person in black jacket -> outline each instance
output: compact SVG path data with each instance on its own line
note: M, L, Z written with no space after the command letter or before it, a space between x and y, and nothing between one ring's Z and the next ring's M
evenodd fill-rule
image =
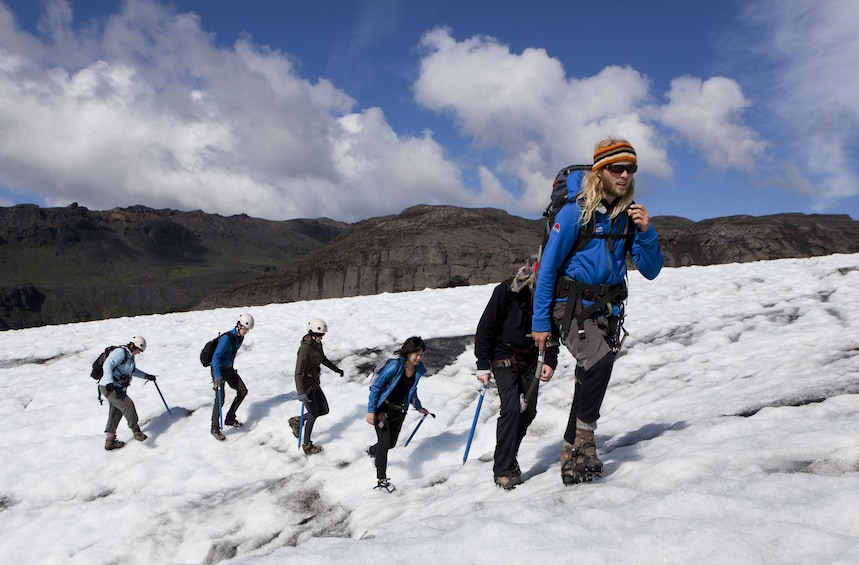
M329 407L327 399L321 387L321 366L324 365L343 378L345 372L327 358L324 352L322 341L328 330L326 322L318 318L314 318L307 323L307 333L302 339L297 354L294 376L297 395L308 412L304 424L302 449L306 455L318 454L323 450L322 446L315 445L311 440L311 436L316 419L329 413ZM299 434L300 416L295 416L288 421L296 438Z
M508 490L523 482L517 458L519 448L529 426L536 416L537 388L531 389L538 367L538 351L531 334L532 303L536 257L532 255L513 277L497 285L480 319L475 336L475 355L477 359L477 379L487 386L494 375L501 403L497 424L493 471L496 485ZM545 382L551 379L557 364L559 349L558 339L548 340L544 353L544 360L539 379Z

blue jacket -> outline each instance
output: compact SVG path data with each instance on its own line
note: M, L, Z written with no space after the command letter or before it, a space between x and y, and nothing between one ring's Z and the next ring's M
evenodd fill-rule
M101 386L106 386L112 384L117 387L127 388L131 382L131 377L135 377L145 379L148 374L136 368L134 357L126 346L121 346L116 348L106 357L103 367L103 375L98 384Z
M381 405L394 389L399 381L403 378L405 365L405 356L400 356L388 361L378 374L370 389L367 413L376 413ZM403 407L404 411L408 411L408 405L412 404L418 411L423 408L417 394L417 388L419 380L427 371L422 361L417 367L413 384L408 394L408 400Z
M623 239L615 239L613 253L609 253L609 240L593 237L582 250L568 257L579 235L581 210L577 202L571 201L561 208L556 217L541 258L535 291L532 322L532 331L544 332L551 331L551 311L555 298L555 285L559 277L565 274L572 279L587 284L603 284L614 285L623 281L627 272ZM659 274L664 262L655 228L651 225L644 233L635 228L631 251L632 259L638 270L647 280L652 280ZM594 234L613 233L621 235L625 232L625 222L619 218L612 222L609 213L595 212Z
M211 365L213 378L218 379L222 378L221 367L233 368L234 361L238 350L243 343L244 337L239 335L235 328L221 335L219 339L218 344L213 355Z

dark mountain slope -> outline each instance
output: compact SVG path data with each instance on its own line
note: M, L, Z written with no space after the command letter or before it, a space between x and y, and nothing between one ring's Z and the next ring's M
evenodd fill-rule
M466 209L449 206L418 205L395 215L373 218L350 225L326 219L275 222L247 217L150 209L142 206L94 212L82 207L40 208L30 204L0 209L0 330L105 318L228 306L251 306L271 303L497 282L512 275L527 256L537 251L543 228L543 220L526 220L496 209ZM859 253L859 223L845 215L782 214L762 217L736 216L695 222L670 216L652 218L669 267L817 256L838 253Z

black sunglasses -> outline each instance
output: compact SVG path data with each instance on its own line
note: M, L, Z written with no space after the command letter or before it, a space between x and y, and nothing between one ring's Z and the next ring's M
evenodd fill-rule
M621 174L625 171L629 174L634 174L637 170L637 164L624 165L614 164L610 164L605 166L605 168L614 174Z

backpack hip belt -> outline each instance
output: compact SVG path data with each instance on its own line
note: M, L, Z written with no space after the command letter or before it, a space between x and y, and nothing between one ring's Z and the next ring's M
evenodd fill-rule
M565 275L558 280L555 290L555 297L567 297L567 303L559 332L563 340L567 337L573 317L576 319L579 339L585 339L584 321L589 318L600 313L603 308L615 301L623 301L628 297L626 281L613 285L601 284L595 285L583 283L574 280ZM592 302L587 308L583 306L583 299Z
M529 350L525 350L517 351L518 348L509 344L505 344L514 351L511 357L492 362L491 369L506 368L513 368L517 376L529 366L536 364L537 358L537 354L533 353Z
M391 413L404 413L404 406L402 405L391 402L386 399L383 403L382 407L386 412Z
M515 367L516 365L516 354L514 353L511 357L504 359L492 362L490 367L493 369Z

